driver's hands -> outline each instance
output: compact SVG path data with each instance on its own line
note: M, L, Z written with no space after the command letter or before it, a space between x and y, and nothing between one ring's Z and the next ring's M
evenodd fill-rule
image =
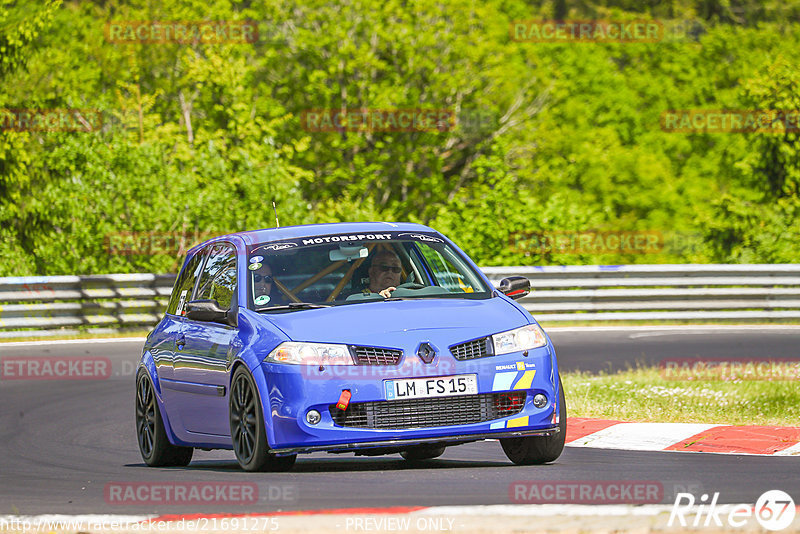
M393 286L390 287L380 291L378 294L384 298L388 298L391 296L391 292L397 289Z

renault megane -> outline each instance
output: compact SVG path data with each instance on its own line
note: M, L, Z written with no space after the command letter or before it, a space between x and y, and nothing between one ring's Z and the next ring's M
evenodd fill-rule
M150 466L188 465L194 449L232 449L241 468L249 471L290 469L299 453L323 452L374 455L399 453L409 461L439 457L448 446L497 438L508 458L519 465L553 462L563 451L566 427L566 406L553 345L533 317L514 300L528 294L531 283L524 277L506 277L496 289L478 268L450 239L426 226L407 223L342 223L288 227L237 233L212 239L190 249L175 284L164 318L147 337L136 378L136 429L143 460Z

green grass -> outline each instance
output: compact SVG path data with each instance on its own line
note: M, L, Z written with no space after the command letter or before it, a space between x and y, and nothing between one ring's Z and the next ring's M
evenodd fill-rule
M563 373L562 378L564 384L569 416L611 419L635 422L665 422L714 423L738 425L800 426L800 389L796 380L669 380L662 377L659 368L640 368L612 374L593 375L585 372Z

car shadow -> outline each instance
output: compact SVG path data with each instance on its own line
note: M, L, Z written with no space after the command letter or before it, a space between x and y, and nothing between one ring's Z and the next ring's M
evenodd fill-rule
M438 459L420 461L409 461L399 458L351 458L300 458L288 473L346 472L393 471L472 468L494 468L514 465L506 460L497 459L497 461L483 460ZM188 467L179 469L227 472L242 472L237 462L221 460L200 460L192 462Z

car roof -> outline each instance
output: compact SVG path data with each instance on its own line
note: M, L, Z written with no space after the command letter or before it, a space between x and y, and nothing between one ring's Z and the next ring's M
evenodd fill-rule
M193 247L189 252L194 252L198 249L213 241L229 239L233 236L237 236L243 239L246 245L306 237L347 233L359 233L387 231L414 231L437 232L431 228L420 224L404 222L357 222L355 223L338 223L316 224L289 226L232 233L210 239Z

